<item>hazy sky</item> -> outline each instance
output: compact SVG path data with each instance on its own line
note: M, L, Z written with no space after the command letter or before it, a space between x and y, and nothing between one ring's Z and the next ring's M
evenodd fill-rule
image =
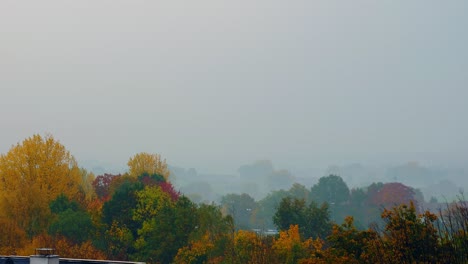
M463 167L468 162L468 1L387 0L349 1L320 0L288 1L267 0L129 1L108 0L52 1L7 1L0 2L0 153L6 153L12 145L36 133L50 133L64 144L79 161L94 159L124 166L129 157L140 151L160 153L170 164L195 168L208 172L234 172L238 166L259 159L270 159L279 167L313 167L350 162L402 162L413 159L430 165L452 163Z

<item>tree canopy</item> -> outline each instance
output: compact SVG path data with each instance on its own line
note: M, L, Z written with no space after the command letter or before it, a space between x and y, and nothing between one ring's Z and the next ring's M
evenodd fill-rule
M320 207L313 201L307 206L305 199L300 199L287 197L283 198L273 218L273 220L279 230L288 230L291 225L298 225L301 235L306 238L318 238L316 237L324 238L328 236L331 231L332 222L330 220L330 215L327 204L323 203Z
M83 190L80 186L86 186L81 173L73 156L66 150L64 146L50 135L43 137L39 135L35 135L26 139L20 144L13 146L7 154L0 156L0 218L6 218L16 223L21 228L25 230L30 237L41 232L49 223L50 215L49 203L59 195L64 194L68 197L76 199Z
M154 174L158 174L163 176L167 181L169 178L170 172L167 165L166 160L163 160L159 154L152 154L143 152L137 154L130 158L127 164L129 168L129 175L135 177L144 174L142 173Z
M326 202L330 204L340 204L348 200L350 192L346 184L340 176L334 175L330 175L328 176L320 178L318 183L311 188L311 197L315 202L320 203Z

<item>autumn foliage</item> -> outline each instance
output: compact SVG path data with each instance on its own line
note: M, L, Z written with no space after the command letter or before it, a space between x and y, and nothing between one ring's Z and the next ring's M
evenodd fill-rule
M130 158L128 162L129 171L129 175L133 177L137 177L144 173L153 174L157 174L163 176L165 180L168 180L170 173L165 160L163 160L159 154L152 154L144 152L143 153L139 153Z
M371 195L370 198L371 204L379 206L392 207L396 205L405 204L409 205L410 203L415 201L413 189L400 183L394 182L396 183L389 183L383 184L381 188L376 189Z
M51 136L41 137L43 136L35 135L14 146L13 146L7 154L0 156L0 219L13 222L12 226L16 226L25 232L30 238L38 234L48 226L50 217L49 203L60 194L64 194L69 197L75 199L79 199L80 195L80 185L83 184L80 171L74 158L62 145Z
M104 174L96 177L78 166L72 155L54 137L34 135L11 148L8 153L0 156L0 255L31 255L36 247L54 247L62 257L142 261L149 263L231 263L274 264L297 263L303 264L340 263L468 263L468 206L462 197L458 203L448 204L437 213L426 211L415 200L415 190L400 183L382 183L372 184L366 188L350 190L338 175L327 176L309 190L297 183L288 191L275 191L260 203L248 195L229 194L221 199L221 204L195 204L182 194L172 185L167 164L158 154L141 153L134 156L128 162L129 172L121 175ZM269 234L260 228L251 229L253 225L276 224L279 234ZM344 216L351 211L356 217Z
M92 183L92 185L96 194L98 198L104 201L106 201L110 199L111 189L110 191L111 185L111 184L116 177L120 177L122 175L117 175L109 174L105 173L107 174L97 176Z

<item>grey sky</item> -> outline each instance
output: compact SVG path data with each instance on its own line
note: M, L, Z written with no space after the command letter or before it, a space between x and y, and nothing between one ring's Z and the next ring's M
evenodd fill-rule
M52 133L80 160L94 159L124 165L130 156L141 151L161 153L172 164L209 171L233 171L240 165L258 159L270 159L280 167L313 167L345 162L395 162L411 160L437 164L467 164L468 107L468 1L309 1L246 0L232 1L109 1L75 1L1 1L0 13L0 153L6 153L12 145L35 133Z

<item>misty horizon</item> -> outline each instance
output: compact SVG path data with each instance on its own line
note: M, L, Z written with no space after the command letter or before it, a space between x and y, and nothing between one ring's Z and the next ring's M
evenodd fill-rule
M207 173L235 174L239 166L258 160L269 159L278 169L299 170L357 163L367 166L395 166L415 161L427 167L467 168L468 148L466 137L468 130L466 99L468 95L468 40L464 25L468 24L466 2L384 2L356 1L345 3L334 1L296 1L287 3L278 1L240 1L232 3L207 0L191 3L90 1L64 2L43 1L35 3L7 2L0 10L0 120L1 126L0 153L6 153L11 146L34 134L50 133L64 144L80 162L92 160L124 167L131 156L139 152L159 153L170 164Z

